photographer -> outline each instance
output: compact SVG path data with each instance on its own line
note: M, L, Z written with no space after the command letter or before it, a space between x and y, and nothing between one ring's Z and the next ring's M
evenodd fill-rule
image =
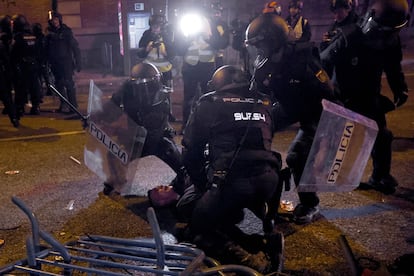
M139 42L138 57L144 59L143 62L147 63L151 63L156 66L158 70L162 73L162 84L167 87L173 89L172 65L171 61L175 55L172 44L173 44L172 33L169 29L164 16L163 15L155 14L150 17L149 22L150 28L144 32ZM171 121L175 121L171 108L171 101L169 98L170 111L169 120Z
M227 31L227 26L223 26L220 21L213 20L207 8L194 7L193 10L189 9L181 18L180 25L180 30L177 34L175 41L177 48L177 54L183 57L183 65L181 71L183 79L184 89L183 114L182 132L183 132L190 114L195 103L199 97L207 92L207 83L211 78L218 63L220 63L220 58L218 53L229 45L229 35Z

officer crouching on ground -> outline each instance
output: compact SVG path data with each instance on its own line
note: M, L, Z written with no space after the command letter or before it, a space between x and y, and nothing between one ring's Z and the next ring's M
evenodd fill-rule
M124 113L138 125L145 127L147 133L141 156L133 156L137 158L151 155L155 155L172 168L177 175L177 180L173 183L182 183L184 180L179 180L182 175L181 154L177 146L172 139L174 134L168 122L169 110L168 94L163 89L160 72L153 64L147 63L141 63L134 66L131 71L131 78L123 83L120 89L112 95L111 101L120 107L119 114L108 114L107 116L111 118L117 118ZM114 183L104 182L104 194L110 194L116 185ZM178 195L171 189L172 196L169 192L168 196L178 197Z
M279 182L278 174L281 164L280 155L271 151L273 133L272 106L269 96L250 89L250 81L241 70L229 65L225 65L216 70L210 83L214 91L206 94L201 97L189 119L183 139L183 163L189 175L197 194L201 196L195 204L188 227L192 242L205 251L206 255L216 258L223 263L237 263L248 266L262 273L267 273L280 270L283 247L283 237L280 232L254 236L256 241L247 244L250 239L235 225L243 220L243 209L248 208L260 218L264 218L265 203L276 190ZM177 205L180 211L180 201L185 201L185 194Z

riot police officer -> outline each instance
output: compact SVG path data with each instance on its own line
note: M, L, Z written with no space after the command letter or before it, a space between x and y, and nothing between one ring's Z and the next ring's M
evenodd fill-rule
M322 41L320 45L320 50L325 49L330 42L332 38L340 33L345 27L354 25L357 22L359 18L355 11L354 5L352 0L332 0L329 7L331 11L334 15L334 21L327 31L323 34Z
M62 15L59 13L50 11L47 32L45 39L45 45L47 56L47 61L49 62L53 76L54 76L56 88L61 92L74 107L78 106L77 101L75 84L73 78L74 71L80 72L81 68L81 56L78 43L73 34L72 30L67 25L63 23ZM60 105L56 112L64 112L73 113L69 109L68 111L64 110L64 103L61 99Z
M321 100L324 98L334 100L333 90L326 73L322 68L316 55L318 51L312 44L305 42L301 43L288 41L288 27L286 22L279 16L272 14L263 14L252 21L249 25L246 32L246 43L257 48L258 54L255 63L254 83L260 91L269 94L280 107L275 120L279 129L299 121L300 127L294 140L290 145L286 161L292 172L296 184L298 185L311 147L322 109ZM293 213L295 222L300 223L307 223L316 218L319 212L319 199L315 192L299 192L300 203L296 207Z
M12 93L13 84L12 83L12 69L10 61L10 45L12 37L11 24L11 16L5 15L0 18L0 99L3 103L4 107L3 114L7 114L10 120L14 127L19 127L19 119L16 113L16 110Z
M401 65L402 53L399 32L408 21L408 5L406 0L376 0L361 21L355 24L344 33L336 38L321 54L321 58L326 68L335 68L330 74L335 74L335 84L339 89L341 98L346 107L376 121L379 129L376 141L371 155L373 163L373 172L367 183L359 186L364 189L368 188L378 190L386 194L393 193L398 182L390 173L391 168L392 150L391 146L393 138L392 132L387 128L385 113L405 103L408 96L408 91ZM385 73L394 97L394 103L381 93L381 76Z
M256 245L261 248L250 254L239 237L240 231L236 226L243 218L243 208L250 208L257 216L263 218L265 203L277 188L279 179L278 174L281 163L280 156L271 151L271 144L274 130L272 116L272 103L269 96L250 89L249 78L239 69L233 66L225 65L216 70L210 83L214 91L206 94L201 97L189 119L182 142L183 146L183 163L197 192L201 197L196 203L190 219L189 228L194 242L210 256L214 256L225 262L235 261L254 268L262 273L278 270L281 262L280 255L283 250L283 237L279 233L260 238ZM261 256L265 259L264 263L258 264L255 259Z
M137 125L145 127L147 134L142 150L141 156L135 156L132 158L137 158L152 155L157 156L174 170L177 174L177 178L182 177L181 153L173 140L173 133L168 123L169 109L168 95L163 89L160 72L153 64L147 63L139 63L132 68L131 73L131 78L123 83L120 89L112 95L111 101L120 107L119 114L107 114L111 118L117 118L125 112ZM113 183L104 183L104 193L109 194L113 189ZM175 183L183 183L181 179ZM175 187L179 193L180 187Z
M13 27L13 41L11 49L11 59L14 75L13 73L15 96L15 102L18 114L18 116L22 116L25 112L24 108L28 101L29 95L32 106L30 110L30 115L39 115L40 111L39 106L41 98L41 93L40 82L38 78L38 72L40 68L38 53L36 46L36 37L32 34L29 23L25 16L20 14L17 14L12 17Z

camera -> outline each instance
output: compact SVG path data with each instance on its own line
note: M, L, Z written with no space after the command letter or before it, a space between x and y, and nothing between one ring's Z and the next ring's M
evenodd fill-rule
M163 41L161 36L159 35L158 34L153 42L152 47L156 48L160 47L160 46L162 42Z

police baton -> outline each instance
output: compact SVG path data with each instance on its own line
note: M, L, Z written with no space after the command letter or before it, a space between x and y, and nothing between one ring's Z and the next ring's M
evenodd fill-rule
M87 123L89 116L86 116L84 115L71 103L51 84L49 84L49 88L63 101L68 105L70 109L78 115L79 115L82 122L83 127L86 128L88 124Z

